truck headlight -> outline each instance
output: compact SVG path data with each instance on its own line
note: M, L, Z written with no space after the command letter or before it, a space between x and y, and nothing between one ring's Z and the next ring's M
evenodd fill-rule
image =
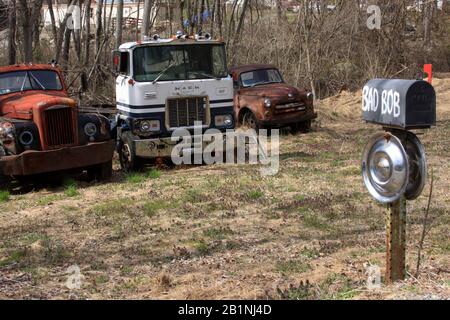
M160 131L160 121L158 120L145 120L140 122L139 127L140 131L143 133L157 132Z
M307 99L310 101L313 101L314 99L314 94L311 92L310 91L307 95Z
M272 104L271 100L266 98L264 101L264 103L265 107L269 108L273 105Z
M34 137L32 133L33 132L27 131L23 131L19 136L19 142L24 146L31 146L34 141Z
M85 134L89 137L94 137L96 135L97 131L97 126L93 123L89 122L85 124L84 129Z
M233 123L233 116L231 115L220 115L215 117L215 123L217 127L228 127L232 125Z

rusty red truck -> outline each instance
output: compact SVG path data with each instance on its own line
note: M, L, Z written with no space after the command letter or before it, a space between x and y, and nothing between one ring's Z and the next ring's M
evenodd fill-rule
M0 185L4 188L8 186L11 179L37 175L44 173L72 170L79 171L86 170L91 178L100 180L110 178L112 171L112 159L115 146L115 140L111 138L110 123L108 119L100 115L79 113L76 101L69 97L66 85L58 67L53 65L41 65L23 64L17 65L0 67Z
M312 93L305 89L296 88L285 83L279 70L274 65L254 64L232 68L231 72L233 77L234 85L234 109L237 120L240 125L244 124L253 129L272 128L277 128L285 126L291 126L294 130L305 131L310 130L312 120L316 119L317 115L314 110L314 98Z

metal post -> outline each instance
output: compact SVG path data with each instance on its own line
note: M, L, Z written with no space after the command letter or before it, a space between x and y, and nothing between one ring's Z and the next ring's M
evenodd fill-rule
M386 223L387 229L387 236L386 243L387 247L386 264L386 284L391 284L397 281L404 280L406 276L406 267L405 263L406 251L406 200L404 196L400 200L388 205L387 219Z

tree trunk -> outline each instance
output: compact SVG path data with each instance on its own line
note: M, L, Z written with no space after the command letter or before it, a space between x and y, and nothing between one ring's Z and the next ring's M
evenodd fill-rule
M139 40L139 28L140 12L140 8L141 0L138 0L137 5L137 13L136 28L135 32L136 36L136 41Z
M431 3L426 3L424 9L423 17L424 29L424 46L426 50L429 50L431 45L431 35L433 11L433 4Z
M153 5L153 0L143 0L145 1L144 4L143 21L141 35L141 36L143 40L145 36L149 36L151 21L151 13Z
M66 28L65 30L64 37L61 60L61 67L65 75L66 76L68 68L69 56L70 50L70 46L72 30L70 28Z
M84 16L85 23L84 46L83 69L81 75L81 81L80 79L81 84L80 88L82 92L88 91L87 90L88 86L87 81L86 68L89 62L90 54L90 29L91 21L90 17L91 11L91 0L87 0L85 3L85 18Z
M56 24L55 16L54 14L52 0L47 0L47 3L50 17L51 21L52 32L53 38L54 43L55 41L55 47L56 45L58 36Z
M11 0L8 10L9 14L8 19L8 64L12 65L17 63L16 62L16 8L16 4L15 0Z
M60 23L59 30L56 42L55 57L56 62L59 62L61 55L61 50L63 43L65 31L67 24L67 22L71 14L67 11L62 22ZM73 4L75 0L71 0L68 4L68 8L69 7Z
M79 62L83 61L82 60L82 54L81 35L81 29L79 29L78 28L73 30L74 45L78 61ZM77 0L77 4L79 7L81 12L81 0ZM81 20L80 22L80 28L81 28Z
M91 0L87 0L85 6L85 16L84 21L85 19L85 25L84 46L84 66L85 64L86 66L89 61L90 53L90 29L91 21L90 17L91 11Z
M237 28L235 34L233 42L232 57L233 64L235 61L235 54L236 46L240 39L240 37L244 24L246 12L249 4L249 0L244 0L243 4L242 5L242 10Z
M205 9L205 0L201 0L201 2L198 11L198 19L197 32L203 31L203 26L204 22L203 20L204 14L203 16Z
M123 0L119 0L117 1L116 30L116 44L115 46L117 50L122 43L122 38L123 18Z
M39 53L40 47L40 31L41 31L40 27L42 16L41 17L41 12L42 4L41 4L38 12L34 13L33 14L35 18L32 25L33 29L33 37L34 51L38 51Z
M178 5L179 10L180 20L180 24L182 32L185 33L184 20L184 0L180 0L179 3L179 7Z
M215 33L214 30L216 19L216 7L217 1L215 0L213 0L213 3L210 14L210 32L213 37ZM209 5L209 2L208 3Z
M221 39L223 36L223 13L221 0L217 0L217 9L216 7L217 13L217 23L219 31L219 35Z
M96 53L97 55L100 50L101 44L102 28L102 14L103 4L103 0L97 0L96 15L96 31L95 36Z
M169 36L171 36L173 35L172 20L172 9L171 5L170 0L167 0L167 6L168 16L167 16L169 23Z
M310 24L311 14L308 9L306 5L305 4L304 9L303 25L304 39L304 44L306 55L306 67L311 89L312 92L314 97L316 97L316 89L314 83L314 77L312 68L311 55L310 41L311 37L311 28Z
M31 13L28 7L27 0L19 0L19 9L22 14L20 21L21 28L21 32L23 44L23 48L24 62L32 62L33 58L33 54L32 49L33 32L31 20Z

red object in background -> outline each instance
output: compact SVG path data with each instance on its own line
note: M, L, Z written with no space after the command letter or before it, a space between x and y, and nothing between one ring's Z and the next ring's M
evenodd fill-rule
M431 84L432 84L432 78L433 80L432 71L432 64L425 64L424 67L424 72L427 73L428 79L427 81Z
M117 55L115 55L113 61L114 65L117 66L119 65L119 56Z

